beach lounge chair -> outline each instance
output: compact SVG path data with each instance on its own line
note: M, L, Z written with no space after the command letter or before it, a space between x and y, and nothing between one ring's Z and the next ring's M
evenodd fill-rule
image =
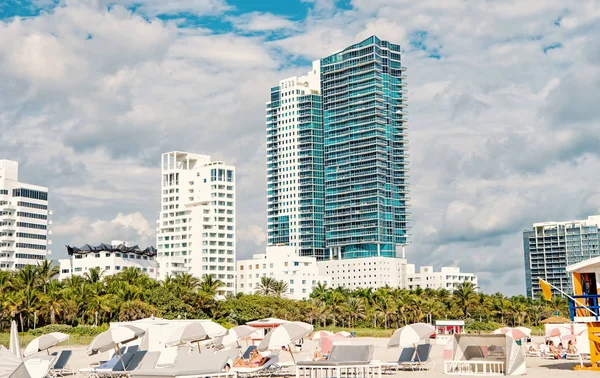
M70 375L74 374L74 370L69 367L68 363L72 355L72 350L62 350L57 356L57 358L54 364L51 368L50 374L54 377L62 377L66 375Z
M269 377L276 372L280 370L279 361L279 357L275 355L269 355L267 361L263 365L255 367L233 367L232 370L234 372L239 376L248 377L252 377L265 376Z
M80 369L79 372L82 375L89 377L108 377L124 375L126 368L133 357L135 353L124 353L122 358L116 354L109 360L103 363L98 366L87 368Z
M430 360L430 356L432 348L432 344L426 343L428 344L421 344L417 345L415 354L412 361L401 364L404 366L409 367L413 370L433 370L435 366L435 361Z
M248 360L252 351L257 349L257 346L253 345L250 345L242 355L241 358L245 360Z
M299 361L296 365L296 378L308 376L325 374L328 377L336 377L340 378L343 375L349 376L350 375L367 377L365 376L377 377L381 376L382 367L381 363L372 362L372 357L374 349L374 345L334 345L332 349L328 360L308 361Z
M415 355L415 347L406 347L403 348L397 361L389 362L385 362L381 364L384 370L396 370L402 366L403 364L412 362Z
M27 359L24 364L31 378L44 378L48 376L54 363L56 360L56 356L46 356L42 357L38 357Z
M232 371L224 371L226 365L232 365L232 358L233 354L232 350L223 350L215 353L199 353L195 352L184 354L178 354L176 361L172 366L161 368L142 368L129 371L128 375L133 378L153 378L162 377L166 378L193 377L235 377L236 373ZM233 350L236 354L238 350Z

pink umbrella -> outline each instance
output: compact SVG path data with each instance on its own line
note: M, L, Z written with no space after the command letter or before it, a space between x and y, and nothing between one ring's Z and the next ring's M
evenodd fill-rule
M315 331L310 337L310 340L319 340L327 336L331 336L335 335L331 332L326 330Z
M571 329L563 326L558 326L554 328L553 328L546 334L546 338L555 337L560 337L566 335L572 334L573 333Z
M334 336L323 336L321 339L321 353L324 354L329 354L332 348L335 341L339 341L344 340L346 339L342 336L332 335Z
M507 327L503 327L493 331L493 334L506 334L510 336L515 340L521 339L527 337L526 333L519 329L515 328Z

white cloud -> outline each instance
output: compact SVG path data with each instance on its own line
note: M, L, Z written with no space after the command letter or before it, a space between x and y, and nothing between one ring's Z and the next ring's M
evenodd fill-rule
M107 221L103 220L95 220L91 218L78 215L62 222L57 222L53 227L53 235L68 238L68 244L78 246L86 243L92 245L103 243L109 243L113 240L127 241L133 245L138 244L142 249L150 245L155 245L154 232L154 228L150 226L150 223L140 212L128 214L119 213L112 219Z
M286 30L294 30L298 29L297 23L283 16L277 15L267 12L250 12L237 17L230 17L228 18L237 29L250 32Z

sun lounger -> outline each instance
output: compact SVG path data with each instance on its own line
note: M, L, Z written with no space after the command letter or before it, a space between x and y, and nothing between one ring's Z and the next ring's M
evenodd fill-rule
M57 356L57 358L54 364L51 368L50 375L57 377L62 377L66 375L70 375L74 374L74 370L69 367L68 363L72 355L72 350L63 350Z
M233 367L232 371L236 373L240 376L248 377L267 376L271 376L280 369L278 356L269 356L269 358L263 365L255 367Z
M415 355L415 347L406 347L403 348L397 361L391 362L385 362L381 364L384 370L396 370L402 366L403 364L412 362Z
M245 360L248 360L252 351L257 349L257 346L253 345L250 345L242 355L241 358Z
M416 352L412 361L401 364L411 368L414 370L434 370L435 362L430 360L432 345L428 343L426 344L421 344L417 345Z
M228 363L231 367L233 354L232 350L225 350L214 353L205 353L201 354L197 352L187 353L178 355L174 364L168 367L160 368L142 368L132 370L127 374L133 378L154 378L161 377L166 378L203 377L233 377L237 374L232 371L223 371Z
M46 356L42 357L38 357L27 359L24 364L31 378L44 378L49 375L51 368L56 360L56 356Z
M299 361L296 365L296 376L297 378L315 375L322 375L340 378L342 375L346 375L380 377L382 369L381 363L376 363L372 362L372 357L374 349L374 345L334 345L332 349L328 360L310 361Z
M94 377L109 377L123 375L123 373L127 371L126 368L133 357L135 353L124 353L122 358L118 355L114 355L111 359L104 363L99 366L81 369L80 368L79 373L85 376Z

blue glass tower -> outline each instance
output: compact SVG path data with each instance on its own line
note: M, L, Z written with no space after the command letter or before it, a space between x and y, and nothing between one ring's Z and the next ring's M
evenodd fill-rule
M401 64L400 46L372 37L320 60L322 102L324 126L325 216L326 245L332 258L353 258L378 256L397 257L402 246L409 244L408 179L408 169L406 128L407 114L406 110L405 69Z

